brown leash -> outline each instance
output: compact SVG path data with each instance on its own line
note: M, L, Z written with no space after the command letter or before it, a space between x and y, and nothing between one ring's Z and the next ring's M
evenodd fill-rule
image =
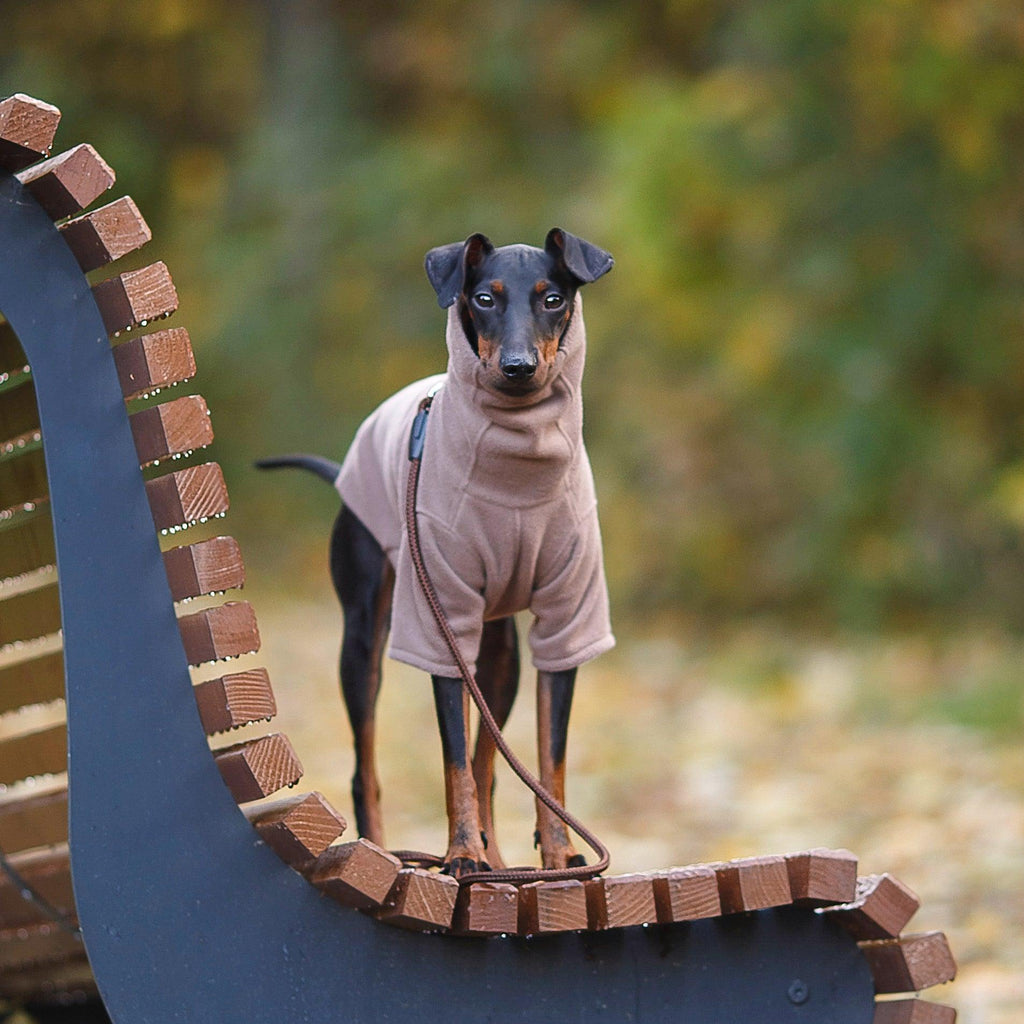
M563 807L528 769L507 744L465 659L426 568L420 547L416 511L417 492L428 414L434 395L422 399L412 427L409 450L410 470L406 494L405 514L411 555L418 582L470 695L479 712L481 721L509 766L545 806L569 828L587 843L598 857L597 863L559 869L519 868L470 873L459 878L460 884L485 881L519 884L535 881L579 880L592 878L606 870L610 861L609 851L595 835ZM423 855L411 855L410 860L427 861Z

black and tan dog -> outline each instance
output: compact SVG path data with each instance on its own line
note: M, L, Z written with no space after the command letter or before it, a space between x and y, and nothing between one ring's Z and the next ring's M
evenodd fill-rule
M538 675L537 716L541 783L564 804L566 740L577 667L612 646L592 476L582 439L581 380L586 347L579 288L610 270L613 259L602 250L559 229L551 230L542 249L524 245L495 248L483 234L428 252L426 272L447 315L448 373L406 387L383 404L362 425L342 465L314 456L288 456L260 461L261 467L298 466L312 470L338 487L344 503L331 538L331 574L346 620L341 655L341 686L355 738L356 766L352 789L359 834L384 842L374 751L374 720L385 640L391 632L390 655L431 673L443 751L449 830L445 869L456 876L503 866L493 827L494 742L481 730L471 759L467 690L429 612L411 570L403 511L411 425L422 398L434 392L423 454L417 521L426 565L466 658L499 725L505 724L518 689L519 660L515 613L528 610L535 616L528 639ZM538 802L537 835L545 868L583 864L561 822Z

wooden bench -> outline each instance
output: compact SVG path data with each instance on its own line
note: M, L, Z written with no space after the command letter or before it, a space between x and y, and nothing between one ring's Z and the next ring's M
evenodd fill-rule
M952 1009L917 999L918 991L953 979L956 966L942 934L902 934L919 903L910 890L887 874L858 878L856 859L846 851L816 850L578 882L467 886L401 861L365 840L341 838L346 823L319 793L265 799L298 782L302 765L285 736L273 732L225 744L222 733L273 718L277 707L265 669L218 670L194 684L189 670L258 652L261 638L249 603L214 597L243 586L244 567L237 543L206 528L188 545L177 534L224 516L229 504L222 472L200 454L213 439L207 407L197 394L164 399L162 391L192 379L196 369L187 330L162 324L178 306L173 283L162 262L118 274L107 268L149 241L150 231L130 198L95 205L114 182L113 172L87 144L49 157L60 112L25 96L0 101L0 338L0 997L16 1001L73 1002L100 994L114 1021L492 1020L545 1021L591 1008L617 1020L676 1020L684 1010L705 1022L790 1020L797 1005L838 1023L950 1024Z

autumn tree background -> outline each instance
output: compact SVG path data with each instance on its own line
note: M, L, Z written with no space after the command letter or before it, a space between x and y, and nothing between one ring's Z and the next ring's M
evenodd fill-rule
M712 659L710 673L799 690L793 651L856 649L858 694L847 723L936 722L1005 759L995 774L1022 796L1020 663L1024 600L1024 14L1015 0L635 0L293 2L222 0L33 0L0 7L0 93L27 91L63 108L62 142L92 141L145 212L157 239L150 248L172 268L198 356L234 501L232 526L278 588L297 592L322 577L333 494L251 471L256 456L305 449L340 458L362 417L402 383L444 368L443 318L421 268L426 249L483 230L498 244L540 241L559 224L614 253L615 273L587 290L586 436L597 478L615 620L620 639L661 637ZM758 637L739 659L713 660L734 634ZM1004 809L998 816L1024 842L1022 818Z

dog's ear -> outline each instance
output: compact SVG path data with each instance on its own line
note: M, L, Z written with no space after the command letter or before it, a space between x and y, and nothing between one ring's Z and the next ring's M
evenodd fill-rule
M465 284L467 268L475 268L492 252L494 247L486 236L476 233L463 242L453 243L431 249L425 256L425 267L428 278L436 293L441 308L450 307L457 299Z
M611 255L598 247L559 228L553 228L547 235L544 248L546 252L561 264L582 283L589 283L596 280L612 269L614 261Z

